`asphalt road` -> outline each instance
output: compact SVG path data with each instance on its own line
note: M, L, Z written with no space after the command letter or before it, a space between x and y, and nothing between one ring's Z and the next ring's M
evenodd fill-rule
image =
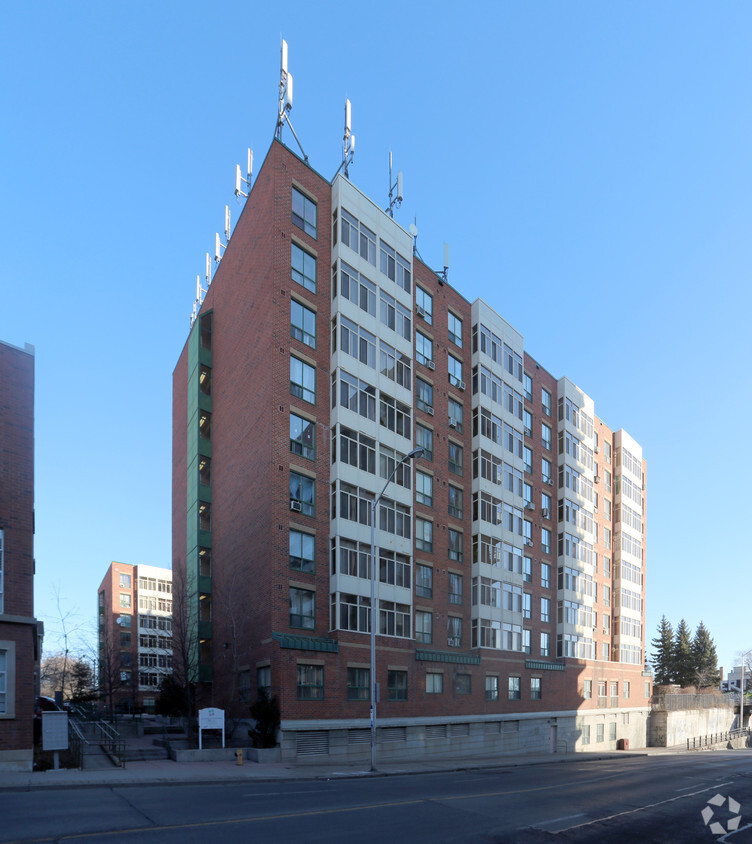
M219 784L112 786L0 792L0 842L135 842L142 843L268 841L345 842L471 841L486 842L689 842L718 841L708 824L729 822L728 804L712 807L714 815L706 826L701 813L717 793L740 803L741 827L752 823L752 750L723 753L641 757L435 774L345 779ZM726 840L738 843L752 841L752 827Z

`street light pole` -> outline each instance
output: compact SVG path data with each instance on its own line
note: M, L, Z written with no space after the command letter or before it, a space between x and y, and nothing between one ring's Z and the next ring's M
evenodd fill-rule
M741 668L741 677L740 700L740 729L744 729L743 719L745 687L745 659L752 651L752 650L742 653Z
M371 508L371 601L370 628L370 739L371 771L375 771L376 701L376 625L377 621L376 602L376 568L375 535L376 508L400 466L409 460L421 456L424 452L423 447L416 447L403 457L395 465L382 490L372 503Z

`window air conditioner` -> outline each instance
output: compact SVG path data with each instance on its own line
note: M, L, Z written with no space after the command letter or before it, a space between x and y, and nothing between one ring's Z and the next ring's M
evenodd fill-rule
M294 500L290 500L290 510L297 512L302 512L302 505L300 501Z
M465 389L465 382L463 381L459 381L459 389L464 391Z
M550 513L549 509L545 508L543 509L542 510L542 516L547 519L550 517Z
M427 365L430 370L435 370L435 362L431 360L429 360L428 362L427 360Z
M416 312L418 316L424 319L425 319L425 313L424 309L420 306L416 306Z
M452 419L450 418L448 423L449 427L457 429L457 421L456 419Z

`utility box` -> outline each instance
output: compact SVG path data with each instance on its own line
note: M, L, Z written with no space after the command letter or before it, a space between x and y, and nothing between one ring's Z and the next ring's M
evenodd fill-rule
M617 750L629 750L629 739L622 738L617 740Z

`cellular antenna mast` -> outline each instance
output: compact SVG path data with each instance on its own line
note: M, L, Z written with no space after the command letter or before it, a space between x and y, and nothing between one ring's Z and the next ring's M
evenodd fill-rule
M346 99L345 108L345 121L343 141L342 161L340 165L332 178L332 181L340 171L344 169L344 176L349 179L349 166L353 161L355 145L355 136L351 130L351 103L349 99Z
M445 241L444 246L444 263L443 270L439 271L438 269L434 271L438 277L440 284L446 283L448 278L449 258L449 245Z
M288 47L287 43L283 38L281 48L281 58L277 123L275 133L277 140L282 141L282 128L286 121L299 147L305 162L308 163L308 157L304 151L291 122L290 115L293 103L293 76L288 71Z
M250 192L252 178L253 164L253 152L251 148L247 149L247 173L245 178L242 176L240 164L236 164L235 183L235 188L234 192L238 202L241 196L247 198ZM243 185L245 185L248 192L243 192Z
M403 176L402 171L398 171L396 182L392 182L392 153L390 149L389 156L389 204L386 210L392 218L394 217L393 208L401 206L403 199Z

